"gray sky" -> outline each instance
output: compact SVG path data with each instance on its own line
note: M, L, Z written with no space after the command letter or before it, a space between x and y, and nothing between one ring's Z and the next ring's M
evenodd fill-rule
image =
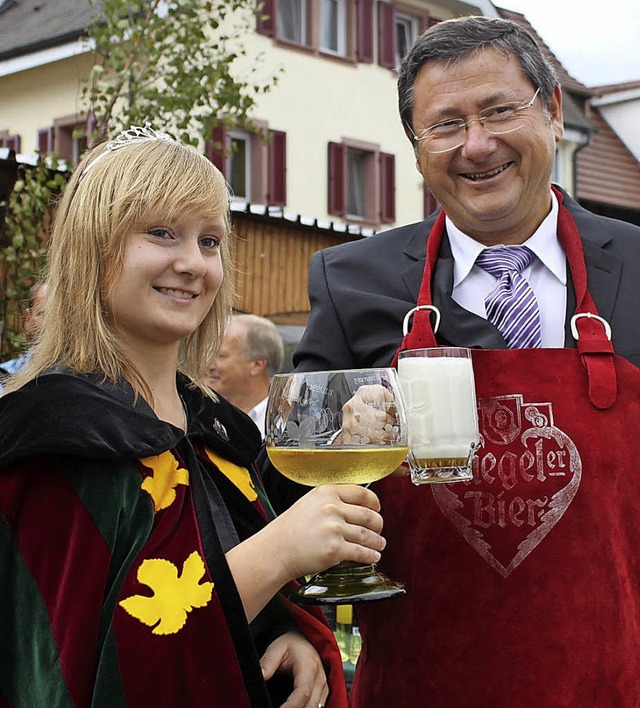
M493 0L495 4L524 14L570 74L587 86L640 80L640 0L529 0Z

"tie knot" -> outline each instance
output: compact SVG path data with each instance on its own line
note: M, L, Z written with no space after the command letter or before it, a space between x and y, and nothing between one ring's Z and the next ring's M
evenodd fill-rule
M492 275L499 277L506 272L516 272L521 273L531 264L533 257L533 252L525 246L495 246L482 250L475 261L479 266Z

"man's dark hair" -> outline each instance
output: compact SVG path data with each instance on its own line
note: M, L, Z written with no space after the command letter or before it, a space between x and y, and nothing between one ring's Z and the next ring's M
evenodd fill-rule
M554 90L559 83L554 69L542 54L532 35L517 23L508 20L478 16L472 16L443 21L434 25L424 32L404 58L400 68L398 82L398 99L400 116L403 124L413 128L412 118L414 98L414 87L417 74L425 64L433 62L453 62L467 57L486 48L491 48L518 58L524 75L535 88L539 88L541 101L544 107L549 104Z

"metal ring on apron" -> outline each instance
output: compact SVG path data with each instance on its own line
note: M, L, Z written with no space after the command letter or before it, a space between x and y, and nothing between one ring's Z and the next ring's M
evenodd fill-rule
M580 318L586 317L590 319L594 319L600 322L604 327L606 336L609 341L611 340L611 328L608 322L600 316L588 312L586 313L579 313L572 316L570 323L571 331L572 335L576 341L579 339L579 334L577 328L576 321Z
M435 323L433 327L433 334L435 335L438 330L441 317L439 309L433 305L419 305L409 310L405 316L403 322L403 336L407 336L409 329L409 322L412 315L419 310L430 310L434 312L436 316Z

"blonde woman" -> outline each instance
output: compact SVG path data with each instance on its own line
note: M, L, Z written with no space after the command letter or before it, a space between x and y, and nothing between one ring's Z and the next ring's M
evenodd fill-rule
M375 563L384 544L377 497L356 485L315 489L289 511L267 524L270 507L252 464L261 444L259 433L246 415L200 384L223 333L233 293L229 255L229 198L223 176L199 153L146 126L132 129L90 151L71 177L56 214L46 278L49 287L43 326L27 367L10 385L0 404L0 612L3 634L0 668L0 702L15 706L224 706L229 708L346 706L346 696L339 654L329 628L314 615L288 604L278 591L291 580L344 560Z

